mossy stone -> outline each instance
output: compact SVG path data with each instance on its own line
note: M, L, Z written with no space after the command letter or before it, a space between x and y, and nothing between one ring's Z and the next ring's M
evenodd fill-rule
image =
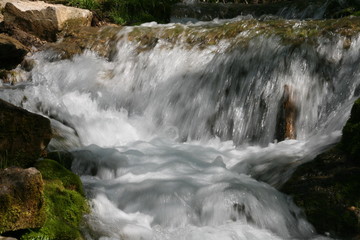
M81 195L85 195L84 194L82 183L80 179L77 175L73 173L57 162L53 160L47 159L43 159L45 160L39 160L35 165L36 168L40 171L42 175L44 180L60 180L65 188L70 190L74 190L81 194Z
M343 136L341 142L331 149L315 158L314 160L303 165L298 168L290 180L282 187L282 191L292 196L295 203L299 206L303 208L310 223L312 223L318 232L323 234L327 232L331 233L333 237L338 237L346 239L353 239L360 235L360 166L359 162L360 136L360 99L354 103L351 113L351 116L343 130Z
M358 99L354 104L352 109L350 118L345 126L343 130L343 136L341 142L341 147L347 154L350 159L356 161L360 162L360 99Z
M44 205L43 186L44 184L40 172L34 168L25 169L17 168L8 168L0 171L0 234L9 231L15 231L20 229L35 228L39 228L44 224L46 215Z
M66 169L71 170L72 163L74 158L73 157L71 153L66 151L52 151L54 152L50 152L47 154L47 158L54 160L66 168Z
M47 217L44 226L39 229L31 231L21 236L21 240L47 239L50 240L78 240L83 238L79 228L85 213L89 212L89 207L85 198L83 195L82 185L79 177L68 170L55 161L47 159L36 162L36 166L43 175L44 181L45 183L44 190L46 213Z

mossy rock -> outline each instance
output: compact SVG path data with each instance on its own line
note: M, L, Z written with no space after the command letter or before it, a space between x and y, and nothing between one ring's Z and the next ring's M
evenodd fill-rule
M356 239L360 234L360 166L359 161L353 161L359 159L360 128L359 124L360 120L360 100L356 100L351 112L351 116L343 130L343 136L341 142L331 149L315 158L312 162L308 162L297 169L292 177L281 189L283 192L292 196L294 201L298 206L303 208L310 223L312 223L319 233L323 234L327 232L331 233L334 237L338 237L346 239Z
M347 160L346 156L338 146L329 151L320 155L314 160L299 167L289 181L282 187L282 191L292 196L294 201L299 207L303 208L308 219L314 226L319 233L323 234L327 232L331 233L333 237L352 238L360 233L360 167L353 164Z
M68 240L83 239L80 231L79 230L79 226L82 220L84 213L88 212L88 206L83 196L74 190L69 190L64 187L61 181L57 180L47 181L44 188L47 218L43 227L38 230L31 231L20 238L22 240L46 239L53 240Z
M43 186L44 184L40 172L34 168L25 169L17 168L8 168L0 171L0 234L6 232L29 228L38 228L44 225L46 213L45 215L44 201Z
M82 235L79 228L85 213L89 212L89 207L85 198L83 195L82 185L79 177L65 168L55 161L47 159L36 162L36 166L40 171L42 173L45 184L44 188L45 204L47 218L43 227L37 230L33 230L21 236L21 240L47 239L52 240L70 240L83 239Z
M254 19L231 22L224 24L217 24L202 26L187 26L177 25L170 27L140 27L134 28L127 35L129 41L139 42L139 51L149 50L156 46L160 39L168 43L168 46L173 46L178 43L190 49L196 47L202 48L208 46L219 44L223 40L228 40L233 47L240 46L246 47L253 40L258 37L264 37L278 39L282 44L295 47L303 44L307 44L315 46L319 45L319 39L325 38L331 40L339 35L346 38L350 41L344 48L351 44L351 38L357 35L360 31L360 18L353 17L340 19L306 21L299 23L299 21L278 19L274 20L259 21Z
M63 184L65 188L70 190L74 190L81 194L81 195L85 195L84 194L82 183L80 179L77 175L73 173L57 162L53 160L47 159L43 160L39 160L35 165L36 168L40 171L42 175L44 180L60 180Z
M47 158L53 160L57 162L63 166L67 169L71 171L71 169L72 163L74 159L73 155L69 152L65 151L52 151L47 154Z
M354 104L352 109L350 118L345 126L343 130L343 136L341 142L341 147L347 154L350 159L356 161L360 162L360 99L358 99Z
M50 120L44 117L27 111L21 108L15 106L0 99L0 168L3 168L13 166L26 168L32 166L40 156L44 154L46 147L50 140L52 135L50 123Z

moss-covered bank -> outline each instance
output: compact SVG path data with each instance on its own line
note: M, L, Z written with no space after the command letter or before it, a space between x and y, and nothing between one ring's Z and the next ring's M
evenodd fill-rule
M83 28L75 32L69 32L61 42L48 45L48 48L56 52L59 58L71 58L74 54L79 54L87 49L97 52L101 56L111 59L115 54L117 50L117 43L120 38L124 38L134 44L139 52L147 51L157 47L160 43L162 48L171 48L177 45L187 49L198 48L204 48L221 44L222 41L227 41L230 50L234 47L247 47L255 38L272 38L277 40L282 44L293 47L301 46L303 44L316 46L324 40L328 41L343 39L343 46L345 49L350 47L354 39L359 35L360 29L360 17L348 17L348 18L325 20L298 21L292 20L275 20L261 21L253 19L223 23L219 24L193 25L187 26L177 24L165 26L160 24L155 27L149 27L141 26L128 28L120 35L121 27Z
M304 209L308 219L320 233L330 232L334 237L340 237L344 239L358 239L360 236L360 164L359 152L360 146L360 99L355 102L352 109L351 116L343 130L343 136L341 142L333 148L317 157L314 161L310 162L299 167L289 181L282 189L285 193L292 195L296 204Z
M44 192L46 215L46 220L44 226L39 229L31 231L21 236L21 240L47 239L52 240L68 240L83 239L79 228L84 214L88 212L89 208L83 193L82 184L78 176L66 169L55 161L47 159L38 161L35 166L42 174L44 181Z

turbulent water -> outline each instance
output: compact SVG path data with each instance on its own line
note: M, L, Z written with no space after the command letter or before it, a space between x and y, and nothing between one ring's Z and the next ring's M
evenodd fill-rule
M68 60L55 60L52 51L35 53L32 57L36 64L32 71L21 76L28 81L11 86L3 83L0 93L1 98L50 118L57 137L50 142L50 150L69 150L75 158L72 168L82 178L92 209L85 222L84 233L87 239L277 239L326 239L317 234L300 209L286 196L274 188L284 183L299 164L309 160L339 140L353 101L359 95L360 73L360 37L353 37L349 48L344 48L346 39L341 37L321 38L313 45L286 45L276 37L255 37L246 46L235 45L229 40L224 40L215 45L189 47L179 42L172 45L161 39L149 49L139 50L139 42L129 41L126 37L133 29L142 27L127 27L120 31L116 54L109 60L87 51ZM297 139L278 142L276 130L285 86L289 86L298 114L296 122ZM149 28L172 29L175 25L153 25Z

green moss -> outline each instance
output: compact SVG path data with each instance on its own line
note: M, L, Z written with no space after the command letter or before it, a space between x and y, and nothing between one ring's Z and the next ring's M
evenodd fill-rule
M32 230L21 237L21 240L34 240L38 239L61 240L68 240L83 239L79 228L84 214L90 210L83 195L82 185L79 177L68 170L55 161L47 159L36 162L36 166L42 174L45 183L44 190L46 215L47 215L45 223L43 227L37 230Z
M0 172L0 182L2 183L0 195L0 233L27 228L34 228L41 227L45 221L45 213L43 191L43 183L40 172L39 172L34 169L23 170L18 168L10 168Z
M46 239L57 240L69 240L82 239L82 236L79 230L79 223L80 225L84 213L88 212L88 206L83 196L74 190L69 190L64 187L61 181L57 180L50 181L46 181L44 192L45 196L45 204L47 216L44 226L38 230L26 234L21 237L22 240Z
M4 232L9 231L9 229L12 229L13 225L16 224L16 223L20 217L21 213L22 214L21 210L17 205L13 205L12 202L13 199L9 198L3 199L5 198L1 199L0 200L0 204L5 204L6 208L6 212L1 211L2 217L1 215L0 222L0 234Z
M282 44L295 46L303 44L308 44L315 45L319 44L319 39L324 38L330 39L341 36L348 40L343 48L348 48L351 44L351 38L360 32L360 18L342 18L344 19L321 20L306 21L302 22L287 20L282 20L260 21L252 19L235 22L230 22L226 24L199 26L188 26L176 25L170 28L162 27L155 28L153 27L143 27L135 28L129 33L128 37L130 41L136 41L140 43L139 48L152 42L156 39L162 39L172 44L179 43L189 48L198 47L204 47L217 44L222 40L228 40L233 42L233 46L243 45L247 46L249 42L258 37L264 37L269 38L273 37L280 40Z
M57 162L53 160L47 159L43 160L41 160L36 163L35 166L41 173L44 180L53 180L57 179L61 181L66 189L74 190L78 192L82 195L84 195L82 183L79 177L75 174L68 170Z

